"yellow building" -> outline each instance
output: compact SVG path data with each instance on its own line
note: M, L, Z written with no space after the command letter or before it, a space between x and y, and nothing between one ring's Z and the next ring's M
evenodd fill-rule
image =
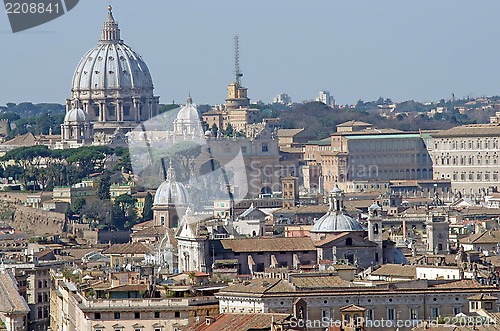
M84 198L85 200L95 198L97 195L97 183L93 180L84 180L79 183L72 186L54 187L52 196L53 200L66 202L72 205L78 198Z

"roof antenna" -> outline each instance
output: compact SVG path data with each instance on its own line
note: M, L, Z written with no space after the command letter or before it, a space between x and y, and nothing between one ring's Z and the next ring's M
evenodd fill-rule
M237 35L234 37L235 59L235 81L238 86L241 86L241 78L243 75L240 70L239 61L239 38Z

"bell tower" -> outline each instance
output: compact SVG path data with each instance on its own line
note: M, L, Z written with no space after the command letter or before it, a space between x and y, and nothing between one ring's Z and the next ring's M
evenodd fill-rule
M447 221L445 216L434 215L430 215L429 219L426 223L427 247L427 252L430 254L448 254L449 252L448 248L449 230L449 224Z
M374 255L374 264L383 264L383 250L382 227L382 219L381 214L382 208L375 201L368 209L369 214L368 219L368 237L369 241L374 242L377 246Z

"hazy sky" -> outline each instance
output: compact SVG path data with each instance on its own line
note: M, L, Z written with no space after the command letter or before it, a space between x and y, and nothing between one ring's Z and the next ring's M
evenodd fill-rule
M314 99L320 90L330 90L339 104L354 103L359 99L374 100L381 96L398 101L413 99L420 101L432 101L451 97L452 93L457 97L491 95L500 95L500 0L327 0L188 0L176 1L154 0L114 0L112 4L115 19L119 22L124 41L142 55L152 74L156 93L162 102L184 101L189 91L196 103L223 103L227 86L233 79L233 35L240 35L241 67L244 74L243 85L249 88L249 98L270 102L280 92L288 93L294 101ZM106 14L107 0L81 0L77 7L62 17L29 31L12 34L6 14L0 13L0 104L25 101L62 103L70 94L70 83L75 68L82 56L97 44Z

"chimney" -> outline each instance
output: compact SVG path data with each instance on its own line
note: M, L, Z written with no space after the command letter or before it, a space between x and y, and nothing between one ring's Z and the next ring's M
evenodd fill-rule
M205 324L208 326L210 326L214 321L215 323L215 318L214 318L210 316L206 316Z

